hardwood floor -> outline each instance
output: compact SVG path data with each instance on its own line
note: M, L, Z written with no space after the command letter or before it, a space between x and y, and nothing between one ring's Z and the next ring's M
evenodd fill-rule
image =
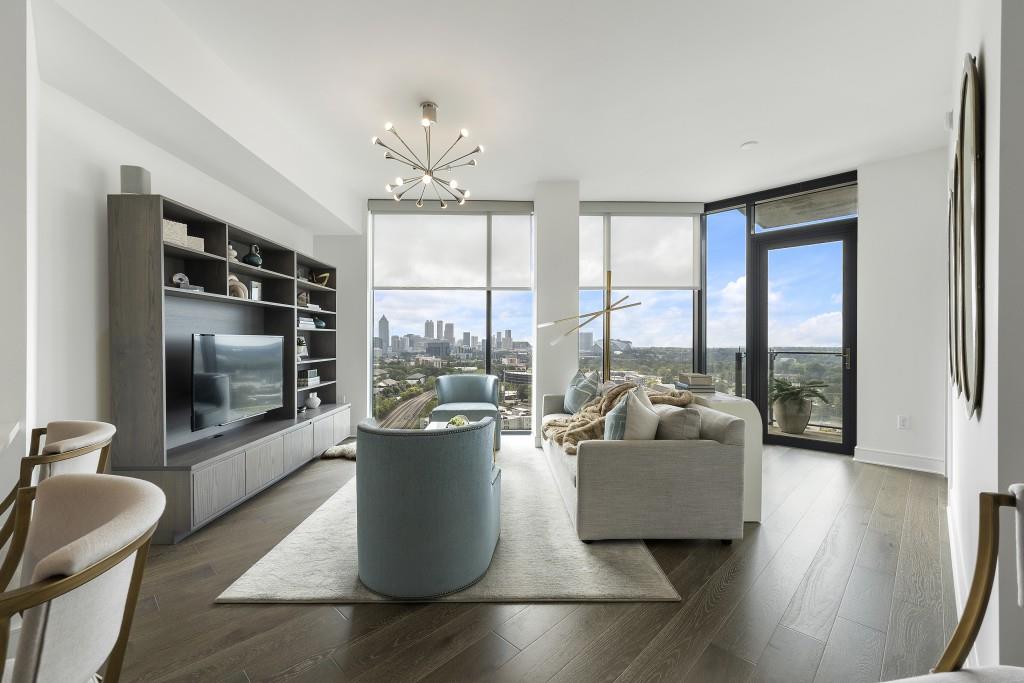
M729 546L701 541L652 541L648 545L684 600L677 603L498 604L213 605L215 597L355 474L354 463L339 460L317 461L182 543L152 549L126 660L124 681L412 681L840 681L873 681L925 673L935 662L956 621L944 510L946 489L942 477L855 463L847 457L769 446L764 461L764 522L747 525L745 538Z

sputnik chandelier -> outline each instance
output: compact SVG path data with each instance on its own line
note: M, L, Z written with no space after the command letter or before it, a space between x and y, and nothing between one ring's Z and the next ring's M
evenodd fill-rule
M411 149L391 122L384 124L385 131L393 135L407 153L400 152L375 135L370 143L386 148L385 158L395 161L412 169L412 175L396 177L394 183L385 185L385 189L396 201L400 201L407 193L419 188L417 207L424 206L424 195L432 188L441 208L447 208L449 197L462 205L470 198L470 191L459 186L457 179L439 175L449 174L456 168L477 165L478 161L473 155L484 152L484 145L478 145L467 153L448 159L449 155L461 141L468 137L468 131L462 128L455 140L440 157L433 159L431 144L431 128L437 121L437 104L424 101L421 105L421 122L425 137L425 161Z

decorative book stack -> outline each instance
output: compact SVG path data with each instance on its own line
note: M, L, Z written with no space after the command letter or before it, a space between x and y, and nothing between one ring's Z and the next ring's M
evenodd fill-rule
M317 369L305 369L299 371L297 378L298 387L310 387L318 385L320 381Z
M305 316L298 316L298 329L316 329L316 325L313 317Z
M679 378L679 382L687 386L684 387L692 393L709 394L715 393L714 380L710 375L699 373L680 373Z

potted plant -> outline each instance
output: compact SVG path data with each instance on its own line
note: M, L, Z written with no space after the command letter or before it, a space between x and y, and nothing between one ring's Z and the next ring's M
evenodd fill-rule
M777 377L772 380L768 399L773 408L774 416L780 428L784 433L793 434L801 434L805 431L810 419L812 408L812 399L817 398L828 405L829 401L822 392L828 385L820 381L814 380L801 384L794 383L787 379Z

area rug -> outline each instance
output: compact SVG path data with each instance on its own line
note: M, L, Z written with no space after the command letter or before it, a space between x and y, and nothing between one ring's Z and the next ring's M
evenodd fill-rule
M539 449L533 448L530 437L511 437L500 452L498 461L502 469L501 535L489 571L479 582L460 592L430 601L461 602L575 602L680 601L680 597L642 541L580 542ZM218 597L218 603L356 603L392 601L365 588L358 580L356 532L356 483L352 479Z

